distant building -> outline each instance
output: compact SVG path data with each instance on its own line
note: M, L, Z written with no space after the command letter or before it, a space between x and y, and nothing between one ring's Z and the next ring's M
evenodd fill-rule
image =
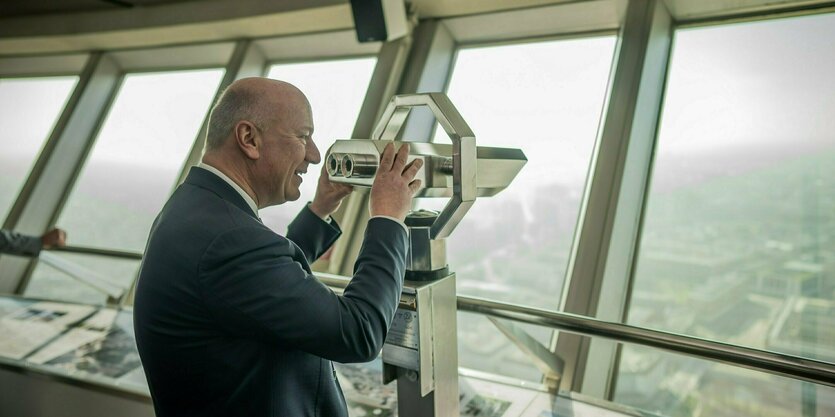
M824 269L822 265L818 263L795 261L790 261L783 264L781 267L771 270L762 271L756 274L755 287L755 291L762 294L783 298L793 296L798 296L815 297L819 296L822 288L822 278Z
M729 253L707 253L707 248L690 247L675 248L676 241L658 241L654 242L657 248L650 249L641 254L640 274L657 281L661 280L674 279L686 284L700 284L709 279L715 278L735 269L745 259L741 254Z
M798 297L793 297L785 306L771 328L767 340L766 349L793 355L807 357L829 362L835 362L835 302L829 299Z

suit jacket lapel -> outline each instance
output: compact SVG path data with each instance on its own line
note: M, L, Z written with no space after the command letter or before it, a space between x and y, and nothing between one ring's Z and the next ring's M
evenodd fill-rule
M260 218L256 216L241 195L222 179L213 173L204 169L197 167L192 167L185 181L183 182L206 189L215 193L225 200L230 202L252 217L261 222ZM306 258L303 250L290 240L286 239L290 243L293 250L293 257L309 274L313 273Z

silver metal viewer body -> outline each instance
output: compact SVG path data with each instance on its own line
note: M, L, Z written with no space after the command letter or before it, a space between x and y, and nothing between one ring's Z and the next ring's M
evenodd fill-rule
M429 240L429 228L436 218L437 212L420 211L411 213L405 221L410 231L411 246L407 264L407 270L400 302L383 348L383 383L397 380L398 415L406 417L435 417L459 415L458 375L456 278L454 273L450 273L445 259L445 239Z
M326 161L330 181L362 187L371 187L379 162L381 153L390 141L376 140L337 140L327 153ZM478 146L476 150L476 165L468 175L461 174L465 178L470 177L475 183L476 197L487 197L495 195L509 185L528 160L520 149L488 147ZM407 141L411 149L407 162L422 158L424 164L418 172L416 178L421 180L421 187L415 197L453 197L453 180L454 168L452 155L453 145ZM395 149L402 145L404 141L394 141Z

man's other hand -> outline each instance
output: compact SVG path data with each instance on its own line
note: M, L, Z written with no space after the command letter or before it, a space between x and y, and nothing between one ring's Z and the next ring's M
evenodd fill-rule
M314 214L323 219L326 219L338 209L343 199L353 191L353 187L345 184L330 182L325 165L323 164L318 182L317 188L314 199L309 207Z
M45 249L51 249L57 247L64 247L66 244L66 232L61 229L56 228L47 232L41 236L42 247Z
M380 161L371 190L370 201L370 216L386 216L396 218L403 222L411 206L412 198L421 185L421 181L413 179L424 162L420 159L415 159L411 164L405 165L410 151L408 144L403 144L395 154L393 143L389 143L385 148Z

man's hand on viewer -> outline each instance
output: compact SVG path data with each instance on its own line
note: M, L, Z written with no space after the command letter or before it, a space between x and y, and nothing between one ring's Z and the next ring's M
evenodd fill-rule
M421 185L421 181L413 179L423 164L423 160L417 159L407 166L406 162L409 154L409 144L403 144L395 154L394 145L390 143L385 148L380 161L371 190L370 201L370 216L386 216L396 218L403 222L411 206L412 198Z
M327 171L323 163L318 182L316 193L313 201L309 207L312 212L324 220L338 209L343 199L353 191L353 187L349 185L331 182L329 179Z
M42 247L45 249L51 249L55 247L64 247L66 244L66 232L61 229L56 228L47 232L41 236Z

